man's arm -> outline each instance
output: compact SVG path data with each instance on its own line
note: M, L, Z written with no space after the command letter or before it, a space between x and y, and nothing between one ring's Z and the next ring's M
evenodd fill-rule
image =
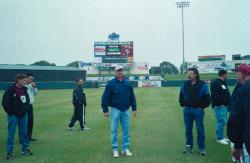
M180 90L179 99L180 106L184 107L184 82L181 86Z
M137 110L137 104L136 99L133 88L131 85L131 94L130 92L131 96L131 102L132 110L135 111Z
M7 89L4 93L2 100L2 105L6 113L11 114L10 99L11 98L8 90Z
M112 83L108 82L104 91L102 98L102 105L103 111L104 113L108 113L109 112L108 109L109 104L111 97L111 84Z
M203 84L202 88L201 88L199 97L201 97L201 102L202 108L206 108L209 107L210 103L211 105L211 99L208 85L207 84Z
M227 134L229 138L234 144L235 145L234 148L237 149L242 149L243 140L244 126L244 113L243 98L242 94L239 94L239 95L232 104L230 115L227 126Z

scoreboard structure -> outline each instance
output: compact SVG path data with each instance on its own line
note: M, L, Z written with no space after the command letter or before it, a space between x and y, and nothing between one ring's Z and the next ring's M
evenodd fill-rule
M114 74L115 72L114 70L117 65L120 65L124 67L124 71L129 74L134 64L134 60L133 55L134 57L133 41L122 41L116 40L118 41L109 40L111 41L99 42L95 42L94 44L94 48L95 66L98 70L99 74Z
M94 51L95 59L100 61L98 62L100 63L115 63L120 64L133 63L133 41L124 42L116 41L109 41L105 42L95 42L94 45Z

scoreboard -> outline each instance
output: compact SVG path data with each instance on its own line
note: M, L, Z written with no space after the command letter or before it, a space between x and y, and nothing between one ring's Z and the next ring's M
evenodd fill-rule
M100 59L102 63L132 63L133 61L133 41L122 42L118 41L108 41L106 42L95 42L94 45L94 52L95 58L99 58Z

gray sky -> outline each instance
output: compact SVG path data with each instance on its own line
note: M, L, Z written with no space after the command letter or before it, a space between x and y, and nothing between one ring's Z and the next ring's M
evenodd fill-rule
M30 64L39 60L46 60L60 65L64 65L76 60L89 61L93 61L94 56L93 51L93 45L94 41L107 41L107 35L113 32L120 34L120 41L134 41L134 56L136 62L149 62L151 66L159 64L162 61L169 61L178 66L182 61L181 19L181 13L180 9L176 8L175 0L0 0L0 64L17 64L17 63ZM197 61L197 56L208 54L212 55L221 54L227 55L227 59L231 59L231 54L250 54L250 0L191 0L191 7L184 10L185 18L185 27L186 59L189 61Z

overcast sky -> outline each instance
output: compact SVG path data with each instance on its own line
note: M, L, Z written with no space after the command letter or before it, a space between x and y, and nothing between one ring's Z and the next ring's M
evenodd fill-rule
M159 64L162 61L169 61L179 66L182 61L181 10L175 6L176 0L0 0L0 64L30 64L40 60L46 60L61 65L65 65L73 61L78 60L88 62L94 60L93 47L94 41L107 41L108 34L115 32L120 34L120 41L134 41L134 56L136 62L148 62L150 66ZM184 10L186 58L189 61L197 61L197 55L208 55L225 54L229 60L232 54L250 54L250 0L191 0L191 7Z

